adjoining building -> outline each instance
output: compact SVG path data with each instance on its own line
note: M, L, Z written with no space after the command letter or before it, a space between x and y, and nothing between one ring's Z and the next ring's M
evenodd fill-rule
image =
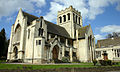
M88 62L93 60L94 58L94 49L95 47L94 36L90 25L84 26L83 28L81 13L76 10L71 6L70 7L65 9L66 10L58 11L57 22L57 24L52 23L44 19L42 16L38 17L31 15L25 12L20 9L17 16L15 23L13 24L11 29L10 44L9 44L7 60L9 61L20 60L23 62L30 63L47 63L51 61L52 60L57 60L55 59L62 60L63 57L69 57L69 59L71 62L75 60L76 59L82 62Z
M113 37L115 38L111 38L100 40L98 40L97 43L95 51L95 57L97 60L101 60L105 58L104 55L105 54L107 54L107 59L115 61L120 61L120 37Z

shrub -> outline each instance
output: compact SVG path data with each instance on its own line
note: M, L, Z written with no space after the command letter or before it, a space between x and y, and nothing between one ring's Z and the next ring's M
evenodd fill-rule
M94 67L97 63L97 60L93 60Z
M112 65L112 61L111 60L107 60L107 65Z
M55 60L50 60L50 63L63 63L63 61L58 59L53 59Z
M112 65L118 65L120 63L116 62L112 62Z
M107 64L108 63L104 60L99 60L99 62L102 66L106 66Z
M55 63L55 60L49 59L51 60L47 63Z
M78 60L74 60L73 63L79 63L81 62L77 59Z
M58 59L56 59L55 58L54 63L62 63L62 61Z
M65 63L69 63L69 58L67 57L62 57L62 62Z
M103 66L112 65L112 61L110 60L99 60L99 63Z
M80 61L75 57L73 57L73 62L71 63L80 63Z

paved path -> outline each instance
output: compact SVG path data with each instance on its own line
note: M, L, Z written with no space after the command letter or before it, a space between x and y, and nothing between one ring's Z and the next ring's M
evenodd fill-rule
M75 63L55 63L57 64L52 63L40 64L36 63L38 64L26 63L4 63L7 64L21 64L25 65L23 64L28 65L89 65L91 64L87 64Z

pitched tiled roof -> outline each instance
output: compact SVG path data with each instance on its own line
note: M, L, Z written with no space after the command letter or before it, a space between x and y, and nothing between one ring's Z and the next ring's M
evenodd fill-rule
M57 25L45 20L45 22L47 25L47 29L49 33L51 33L59 35L65 37L70 38L70 36L66 30L64 30L66 29L62 27L58 25Z
M78 38L84 38L85 37L85 33L87 33L90 26L91 25L86 25L88 26L81 27L78 31Z
M57 25L45 20L46 25L47 23L48 32L62 36L69 38L70 38L70 36L66 30L64 30L66 29L62 27L58 25ZM83 27L78 30L78 37L81 38L85 37L85 33L87 33L90 26L90 25ZM32 22L34 20L39 18L35 16L27 13L23 11L23 15L27 17L28 18L28 22Z
M65 29L66 28L60 27L62 26L57 25L45 20L45 22L47 25L47 29L49 33L51 33L59 35L65 37L70 38L69 34L68 33ZM27 13L23 11L23 15L26 16L27 16L28 20L28 22L32 22L34 20L39 18L35 16Z
M28 22L32 22L34 20L39 18L35 16L27 13L23 11L23 15L28 18Z
M114 37L116 38L111 38L100 40L97 41L97 46L96 44L97 48L108 47L112 46L116 46L120 45L120 37Z

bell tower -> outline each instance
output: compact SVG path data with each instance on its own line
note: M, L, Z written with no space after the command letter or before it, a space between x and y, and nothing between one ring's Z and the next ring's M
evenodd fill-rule
M74 9L71 5L70 7L65 9L65 10L58 11L57 20L57 25L64 27L69 34L71 38L74 38L72 39L76 38L76 29L82 27L82 18L81 13L76 10L75 11L75 7Z

